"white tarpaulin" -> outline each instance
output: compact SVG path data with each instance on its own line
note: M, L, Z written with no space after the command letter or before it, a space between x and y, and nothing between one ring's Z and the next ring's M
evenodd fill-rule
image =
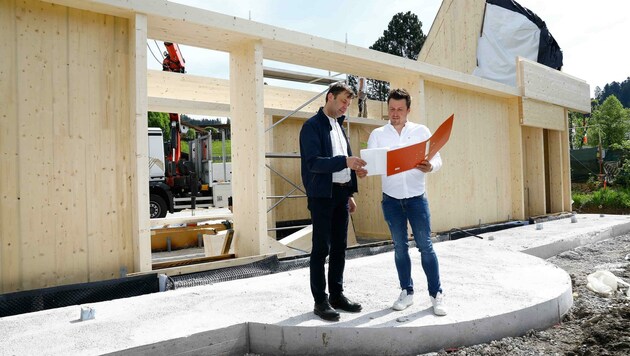
M516 86L516 58L520 56L549 66L558 70L562 65L562 54L557 44L546 28L545 23L533 13L510 0L488 0L486 6L482 34L478 41L477 58L477 66L473 73L474 75L513 86Z

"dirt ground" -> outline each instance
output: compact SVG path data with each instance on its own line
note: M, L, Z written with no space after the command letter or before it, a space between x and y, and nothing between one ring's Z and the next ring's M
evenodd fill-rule
M630 298L626 297L627 286L612 297L603 297L586 288L587 275L598 270L608 270L630 284L630 234L573 249L547 260L567 271L572 278L574 305L563 318L561 323L546 330L531 330L524 336L515 338L511 337L485 344L446 350L435 353L425 354L434 356L453 355L565 355L630 355Z

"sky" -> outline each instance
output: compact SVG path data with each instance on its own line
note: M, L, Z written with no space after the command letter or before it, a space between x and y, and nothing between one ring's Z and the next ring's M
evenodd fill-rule
M419 17L424 35L428 34L442 0L333 0L304 1L300 0L172 0L179 3L313 35L366 48L373 44L383 33L395 13L411 11ZM613 81L621 82L630 76L630 48L628 36L630 32L630 0L516 0L519 4L531 10L543 20L563 51L564 61L563 72L586 81L590 85L591 96L597 85L601 88ZM183 46L182 53L185 59L188 73L227 79L229 75L228 54ZM265 60L265 66L323 74L329 74L324 71L299 67ZM149 68L161 70L161 65L149 54ZM158 57L155 41L148 43ZM269 84L276 85L272 80L267 80ZM156 42L163 49L162 42Z

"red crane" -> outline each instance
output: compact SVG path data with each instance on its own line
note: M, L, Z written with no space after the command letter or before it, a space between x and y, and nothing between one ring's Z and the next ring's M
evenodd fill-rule
M170 148L167 156L167 160L176 164L181 160L181 126L179 113L169 113L170 125ZM162 65L163 67L163 71L168 71L172 72L185 73L185 61L179 48L178 44L169 42L163 42L166 48ZM173 177L170 177L170 182L167 178L167 184L173 186ZM179 168L176 169L179 173Z

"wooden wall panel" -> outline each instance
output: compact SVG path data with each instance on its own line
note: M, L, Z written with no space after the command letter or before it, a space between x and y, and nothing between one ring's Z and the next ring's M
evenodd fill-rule
M53 106L52 125L54 143L46 149L53 153L53 173L54 191L52 198L54 208L51 237L55 242L55 250L49 251L55 260L56 280L49 284L60 285L87 281L87 252L85 235L87 220L77 218L85 215L88 194L85 182L84 162L85 152L75 148L84 146L83 134L87 134L77 116L68 115L76 102L61 98L69 98L69 94L82 79L75 77L68 65L70 50L75 48L72 42L77 37L69 35L81 30L74 26L68 26L70 20L82 14L58 6L59 20L54 41L44 40L52 43L54 47L48 57L54 64L52 70Z
M359 193L355 195L355 200L357 204L357 210L352 216L355 229L356 235L363 238L381 240L386 240L390 239L390 235L389 230L384 220L381 205L382 195L381 176L369 176L358 180ZM387 123L387 120L381 120L376 126L358 125L351 125L351 146L355 155L360 155L360 149L366 148L370 133L376 128Z
M521 220L525 220L525 202L524 179L524 163L522 126L520 124L518 99L510 99L508 102L508 119L510 123L509 128L510 171L511 177L511 186L512 210L510 219Z
M28 0L18 3L5 1L1 2L4 49L2 80L2 97L8 99L0 133L2 145L2 171L7 173L7 181L0 186L2 230L0 240L3 247L0 268L2 278L1 293L119 277L121 268L133 270L131 215L136 207L127 200L132 190L128 176L135 167L128 158L132 152L129 134L128 48L128 20Z
M18 167L20 178L19 182L20 200L19 206L20 216L20 233L22 249L21 266L23 281L22 288L30 289L55 285L56 219L56 204L54 198L55 186L51 184L58 176L54 169L54 134L56 126L63 123L56 121L52 105L55 97L55 84L53 80L54 64L58 59L52 57L55 33L60 24L65 21L65 14L46 4L26 3L17 5L17 32L27 40L18 44L18 103L19 147L20 161Z
M269 152L278 153L285 153L300 154L299 139L299 134L304 120L287 119L270 131L268 134L272 136L273 145ZM284 221L293 220L310 219L310 214L307 208L306 198L289 198L281 202L274 210L275 221ZM268 158L267 160L272 167L281 174L302 189L304 189L302 182L300 167L300 159L299 158ZM272 182L272 190L268 195L280 196L284 195L296 188L278 175L268 170L269 177ZM280 199L268 199L267 204L268 208L274 205ZM302 191L296 190L290 195L306 195ZM276 117L274 119L274 123L283 117Z
M512 213L512 202L511 198L512 178L510 159L511 155L509 136L509 117L510 109L508 100L427 82L425 85L428 126L432 132L453 112L455 117L450 140L441 151L443 166L441 170L429 176L427 191L432 214L432 231L447 231L454 227L463 227L505 221Z
M548 187L548 200L547 213L555 213L564 211L564 181L563 177L564 169L564 165L562 151L562 135L561 131L547 130L547 146L548 148L546 157L548 157L547 169L549 186Z
M0 58L0 96L2 103L2 111L0 115L0 171L2 175L0 182L0 231L0 292L18 290L21 284L21 258L20 223L19 204L20 200L19 181L19 128L17 124L18 103L17 90L17 57L18 49L16 45L17 30L15 1L0 1L0 45L3 50L3 54Z
M523 145L524 179L526 217L537 216L542 215L546 213L546 192L545 171L544 142L543 129L522 126L523 140Z
M417 60L468 74L472 74L477 62L477 44L481 31L485 6L485 0L444 0L430 29L422 49Z

